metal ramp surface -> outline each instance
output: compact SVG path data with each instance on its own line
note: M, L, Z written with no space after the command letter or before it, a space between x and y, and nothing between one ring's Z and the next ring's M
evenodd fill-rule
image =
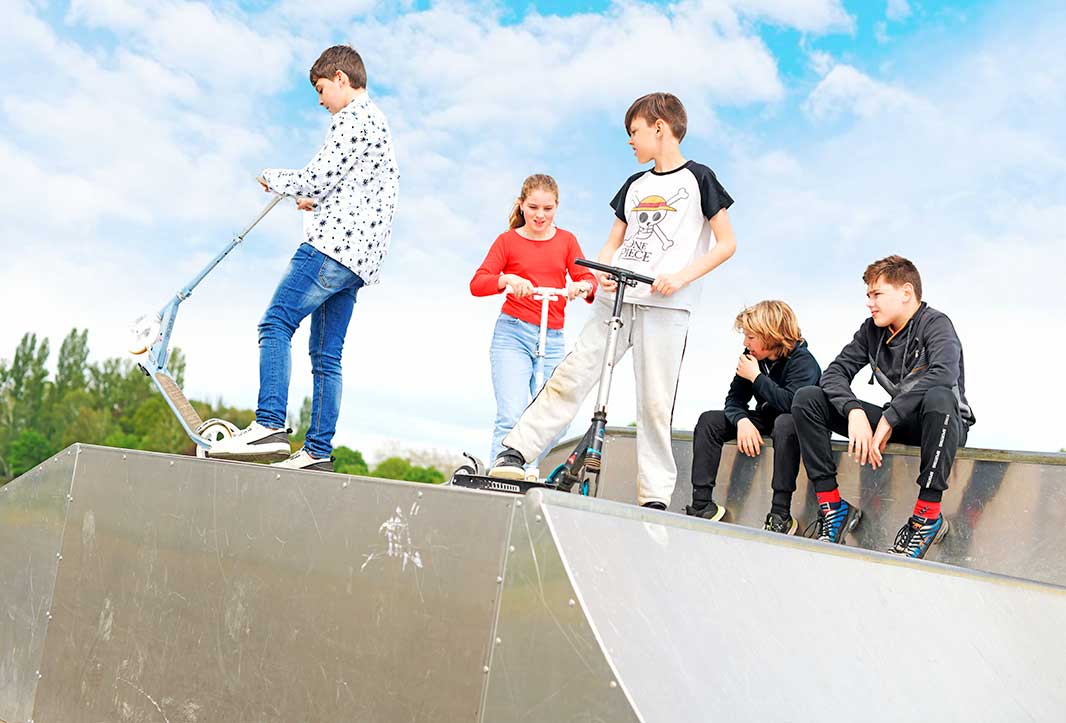
M723 721L782 716L797 721L823 719L827 699L839 716L886 721L911 713L951 720L1061 720L1066 691L1060 683L1066 628L1066 589L930 563L917 563L577 496L536 492L525 497L76 445L0 490L0 718L8 723L291 721Z

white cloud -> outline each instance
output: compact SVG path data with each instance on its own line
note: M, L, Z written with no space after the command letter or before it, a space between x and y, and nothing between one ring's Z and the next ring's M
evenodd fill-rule
M805 110L816 120L832 120L846 113L854 114L862 118L873 118L900 111L922 111L926 104L916 97L902 89L874 80L850 65L838 64L830 70L809 95L805 104Z
M887 19L894 22L898 22L906 19L910 17L912 13L908 0L888 0L886 8L886 15Z
M841 32L850 32L854 30L854 20L846 11L841 2L821 0L732 0L731 5L741 13L784 25L803 31L816 33Z

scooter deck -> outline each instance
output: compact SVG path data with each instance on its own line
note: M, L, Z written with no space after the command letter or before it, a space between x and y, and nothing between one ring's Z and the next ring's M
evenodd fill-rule
M517 480L462 473L457 473L452 476L451 484L465 488L500 492L523 495L531 489L557 489L556 487L539 481Z

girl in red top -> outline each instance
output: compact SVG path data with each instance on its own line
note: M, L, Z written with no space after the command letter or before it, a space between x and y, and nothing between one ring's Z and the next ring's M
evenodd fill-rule
M590 270L574 263L583 253L574 235L553 225L558 201L558 187L552 176L537 174L526 178L512 210L509 229L497 238L470 282L471 293L476 296L489 296L510 288L494 330L490 352L491 370L497 406L490 461L501 451L503 440L535 394L536 358L540 334L541 301L533 298L534 287L567 288L567 299L559 298L550 303L543 371L546 380L565 355L563 330L566 301L585 293L587 301L592 302L596 286L595 277Z

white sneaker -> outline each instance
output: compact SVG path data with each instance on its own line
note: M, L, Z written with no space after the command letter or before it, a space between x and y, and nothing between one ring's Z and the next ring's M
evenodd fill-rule
M254 421L249 426L232 437L212 443L206 454L210 458L246 461L264 461L287 457L292 452L287 429L270 429Z
M316 471L333 472L333 458L318 459L308 453L302 448L283 461L274 463L270 466L289 469Z

